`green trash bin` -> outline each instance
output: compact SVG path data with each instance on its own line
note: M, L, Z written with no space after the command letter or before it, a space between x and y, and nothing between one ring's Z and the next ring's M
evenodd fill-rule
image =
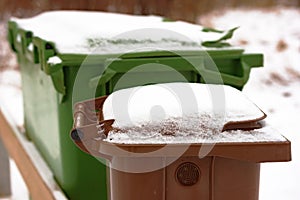
M22 86L24 99L25 127L27 136L33 141L52 170L57 181L70 199L107 199L106 174L106 166L94 158L82 152L73 145L69 137L69 131L73 125L72 107L74 103L99 96L109 94L115 90L145 84L171 82L185 81L192 82L220 83L218 76L226 84L242 89L248 79L251 68L262 66L262 54L245 54L243 49L228 47L208 47L222 45L229 33L223 34L219 40L202 43L206 49L185 49L181 47L180 51L158 50L152 50L119 54L100 52L94 53L75 51L61 51L58 42L41 34L42 25L36 29L31 29L23 25L21 19L11 19L8 23L8 38L12 48L16 52L22 75ZM91 16L95 19L114 17L122 22L123 18L131 20L135 23L144 23L144 20L159 21L163 23L164 19L159 17L138 17L143 22L135 22L133 16L128 15L99 13L95 12L53 11L45 13L34 18L38 19L48 15L47 24L60 23L57 18L61 15L62 23L65 23L63 28L70 30L70 37L74 31L80 31L80 23L76 26L72 26L66 22L74 20L72 16L79 15L86 20ZM138 66L146 66L141 70L134 70ZM211 60L218 69L211 68ZM64 30L55 30L58 36ZM80 69L80 81L76 83ZM160 69L160 66L168 66L169 68ZM131 39L124 42L137 42ZM101 44L98 40L91 42ZM117 45L113 40L108 41ZM123 82L124 75L128 76ZM184 46L186 43L178 43ZM179 72L183 76L177 76ZM206 59L208 54L210 58ZM91 40L87 40L90 44Z

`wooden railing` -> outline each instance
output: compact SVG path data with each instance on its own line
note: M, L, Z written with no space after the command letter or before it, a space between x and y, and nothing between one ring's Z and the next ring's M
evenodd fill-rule
M1 153L0 158L0 166L3 168L0 168L0 198L4 196L9 196L11 191L10 186L9 174L8 159L7 155L4 153L8 153L10 157L14 160L19 170L28 189L30 195L30 199L35 200L53 200L57 199L64 200L68 199L64 195L61 190L56 183L50 170L32 143L25 138L24 135L17 128L8 117L10 116L8 112L3 112L3 109L0 109L0 142L1 140L0 149ZM28 199L26 196L24 199Z

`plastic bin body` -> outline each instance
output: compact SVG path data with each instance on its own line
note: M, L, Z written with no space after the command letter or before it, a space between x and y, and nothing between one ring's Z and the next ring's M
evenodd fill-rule
M130 173L110 168L108 168L110 181L110 192L112 200L137 200L141 199L148 200L164 200L185 199L222 200L226 199L235 200L258 200L259 190L259 184L260 164L251 162L242 161L231 159L211 156L200 159L198 156L183 156L168 166L158 170L146 173ZM160 157L158 158L147 158L149 162L163 162L169 158ZM128 165L132 165L133 158L115 158L123 161L121 163L132 162ZM187 183L195 181L193 185L185 185L180 182ZM144 159L140 158L140 162L146 163Z
M207 156L199 158L198 154L203 144L172 144L167 146L159 144L120 144L101 141L89 143L88 141L96 136L95 132L95 125L85 125L75 130L82 133L83 142L90 151L91 155L104 158L108 160L109 164L107 168L108 174L109 195L111 200L137 200L141 199L150 200L199 199L210 200L210 199L219 200L228 199L237 200L241 199L250 200L258 200L259 194L260 162L282 162L291 160L291 146L289 141L251 142L242 142L220 143L215 144ZM177 149L189 147L180 156L175 157ZM84 151L86 151L80 145L76 145ZM72 137L75 143L78 144L78 139L77 141ZM139 171L144 168L146 171ZM155 165L155 169L150 167Z
M70 199L106 199L106 173L105 166L94 158L81 152L81 151L74 147L68 136L69 128L73 126L72 115L72 92L68 91L64 97L65 99L62 103L60 94L55 89L51 77L42 71L40 64L34 64L22 55L18 54L18 58L22 74L22 85L24 100L25 127L27 136L33 141L45 159L52 170L59 184ZM66 87L72 88L77 69L76 67L72 68L65 67L66 79ZM86 91L88 84L82 87L82 91ZM91 68L91 74L93 71L91 66ZM86 74L87 77L91 75Z
M282 162L291 160L291 145L289 141L252 142L242 142L216 143L206 157L199 157L199 152L203 145L207 146L208 144L194 143L196 144L169 144L166 146L163 144L125 144L111 143L104 141L96 141L92 139L98 136L96 125L88 123L71 131L71 136L78 147L85 151L80 144L82 142L85 148L89 149L89 154L107 159L109 163L107 168L108 174L109 195L111 200L137 200L141 199L150 200L154 199L159 200L188 199L220 200L227 199L237 200L241 199L250 200L258 200L259 194L260 162ZM77 132L82 133L80 141L73 134ZM176 157L177 150L184 149L181 155Z
M208 143L194 143L190 144L180 143L169 144L151 143L144 144L116 143L99 139L100 132L106 135L110 130L109 126L114 123L114 119L107 120L103 120L103 105L106 97L101 97L95 99L77 103L75 107L74 120L74 127L71 132L70 135L77 147L87 153L96 157L103 158L108 161L107 169L108 173L109 196L111 200L137 200L141 199L148 200L199 199L208 200L221 200L225 199L236 200L258 200L259 192L260 163L267 162L283 162L291 160L291 143L284 137L280 140L269 139L268 141L252 141L246 140L243 142L218 142L214 144ZM201 153L202 148L210 150L203 157ZM95 108L101 112L95 113L90 110ZM95 120L96 117L99 121Z
M94 158L83 153L74 146L68 135L73 123L72 110L72 103L74 95L72 91L78 70L87 55L74 55L60 54L55 49L55 44L34 36L34 33L19 28L15 22L9 22L8 36L12 49L16 51L22 74L22 84L24 99L25 127L27 136L33 141L52 170L57 181L70 199L107 199L106 190L106 167ZM106 72L100 82L97 78L103 70L108 61L112 56L108 55L100 56L95 55L93 61L84 65L87 69L84 74L82 84L76 93L76 101L84 100L111 93L114 89L119 79L130 69L140 64L161 63L175 68L190 82L204 82L203 78L195 71L185 68L186 61L169 53L165 55L159 51L155 53L141 53L133 54L113 62L110 67L114 71L113 75ZM257 67L262 65L262 55L258 54L250 55L243 54L243 50L227 50L223 49L210 52L212 57L221 73L224 83L241 89L248 80L251 67ZM130 87L139 85L144 81L144 77L154 77L153 83L181 81L175 76L171 76L169 71L157 73L153 71L140 72L132 75L131 81L120 87ZM217 72L205 68L205 60L202 60L203 72L213 84ZM46 63L51 56L59 56L63 62L53 66ZM199 52L185 53L192 58L198 58ZM33 44L33 50L28 49L29 44Z

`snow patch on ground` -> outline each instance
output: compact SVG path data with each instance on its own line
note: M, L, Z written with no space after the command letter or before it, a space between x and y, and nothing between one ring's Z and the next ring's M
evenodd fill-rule
M0 108L5 107L12 115L14 121L17 126L21 129L22 129L24 123L23 114L23 99L21 89L21 79L20 72L15 70L7 70L0 73Z
M0 197L0 200L28 200L30 199L28 190L24 181L18 169L14 160L10 159L10 166L11 190L12 196L3 198Z

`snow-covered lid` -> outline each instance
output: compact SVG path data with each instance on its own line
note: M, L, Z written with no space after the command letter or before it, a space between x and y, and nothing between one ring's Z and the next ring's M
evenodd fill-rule
M213 121L221 127L229 123L239 123L255 121L265 118L265 114L254 104L238 90L230 86L222 85L205 84L195 83L167 83L163 84L159 84L135 87L114 92L106 99L103 105L103 114L104 120L111 119L115 119L114 125L117 127L124 127L139 126L153 122L165 120L172 118L179 118L189 116L209 115L213 117Z
M115 119L105 141L112 143L127 144L169 144L202 143L225 143L285 141L287 140L273 129L267 125L257 129L246 129L222 130L226 124L243 124L253 122L257 122L267 117L261 110L238 90L231 87L232 86L193 83L168 83L144 86L120 90L113 93L106 98L102 106L103 120ZM100 121L100 132L102 126Z
M204 48L200 45L206 42L218 42L230 38L234 30L222 31L209 31L201 26L181 21L169 22L158 16L139 16L101 12L73 11L49 11L33 17L24 19L14 18L10 20L16 22L20 28L28 31L32 31L34 36L37 36L47 41L54 42L59 53L82 54L87 54L94 53L98 54L117 53L122 53L130 51L145 51L146 47L149 51L162 50L199 50Z

